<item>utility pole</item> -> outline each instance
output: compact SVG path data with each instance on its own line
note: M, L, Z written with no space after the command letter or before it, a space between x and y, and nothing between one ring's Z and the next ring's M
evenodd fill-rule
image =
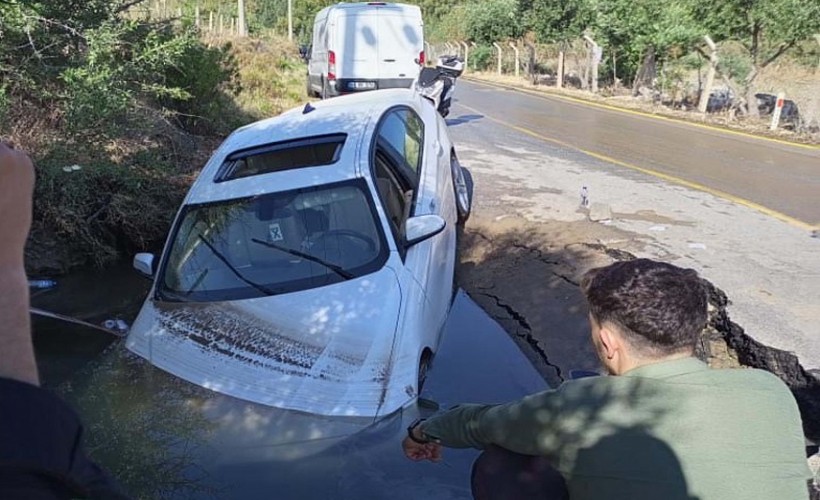
M239 37L243 37L247 35L247 27L245 13L245 0L238 0L238 15L237 34Z
M291 42L293 39L293 17L292 0L288 0L288 38Z

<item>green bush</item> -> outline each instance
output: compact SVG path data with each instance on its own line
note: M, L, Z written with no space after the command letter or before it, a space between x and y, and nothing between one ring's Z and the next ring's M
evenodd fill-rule
M176 29L168 24L150 25L133 21L114 20L99 27L85 32L86 46L82 63L64 70L60 76L65 85L64 96L68 127L74 132L102 131L109 136L120 132L116 125L122 123L131 110L147 103L164 108L169 114L184 117L181 123L194 127L217 120L225 103L224 91L235 89L236 64L232 62L228 47L209 47L204 45L192 28ZM100 128L103 122L110 126Z
M470 40L480 43L489 44L500 41L520 37L523 31L522 15L517 0L482 0L473 2L467 6L465 22L466 34Z
M492 68L496 63L495 49L491 46L483 45L479 45L472 49L469 55L470 59L469 60L470 65L476 69L481 70L487 70Z

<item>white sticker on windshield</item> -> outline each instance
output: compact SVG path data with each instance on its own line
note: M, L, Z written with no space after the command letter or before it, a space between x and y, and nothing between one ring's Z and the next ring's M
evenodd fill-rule
M272 241L280 241L284 240L284 237L280 227L279 223L273 223L269 225L269 234Z

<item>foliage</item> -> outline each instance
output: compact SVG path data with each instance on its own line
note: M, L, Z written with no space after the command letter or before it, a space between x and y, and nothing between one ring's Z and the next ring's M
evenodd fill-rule
M533 0L531 9L528 16L530 26L542 42L564 41L579 37L585 29L589 27L594 20L595 6L588 0Z
M741 42L748 52L755 67L764 67L772 62L794 45L820 31L820 2L799 0L725 0L718 2L703 0L691 0L693 13L701 19L704 30L717 42L730 39Z
M479 45L470 51L469 60L470 65L479 70L486 70L492 68L495 63L495 52L493 46L483 45Z
M600 3L593 27L597 43L605 47L617 49L622 76L630 78L635 74L647 50L653 49L657 60L661 62L678 58L697 40L701 32L687 6L680 1L673 1L661 3L650 0L612 0Z
M471 3L466 7L465 26L465 33L468 39L475 42L486 44L519 37L523 34L522 17L517 0L478 0Z

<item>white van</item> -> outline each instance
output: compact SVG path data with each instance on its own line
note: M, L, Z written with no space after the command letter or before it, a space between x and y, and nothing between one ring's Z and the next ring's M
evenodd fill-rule
M315 18L308 70L307 90L309 95L325 98L342 94L375 89L410 87L425 60L422 17L419 6L394 3L368 2L364 3L340 3L321 10Z

